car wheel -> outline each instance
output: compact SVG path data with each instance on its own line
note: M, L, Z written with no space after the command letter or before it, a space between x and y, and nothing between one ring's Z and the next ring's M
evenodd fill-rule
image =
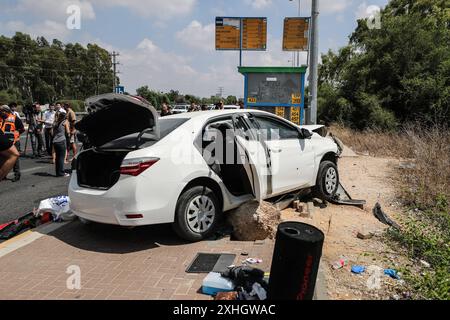
M316 185L316 194L322 199L327 201L331 201L334 197L339 187L339 175L338 170L336 164L330 161L323 161L320 165L317 178Z
M186 240L195 242L205 239L213 233L222 212L217 197L211 189L203 186L196 186L184 192L177 201L175 220L173 227L176 233L182 238Z

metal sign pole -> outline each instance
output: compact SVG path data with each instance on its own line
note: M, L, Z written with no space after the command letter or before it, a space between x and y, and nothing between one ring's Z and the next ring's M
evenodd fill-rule
M310 77L311 103L311 107L309 119L308 124L317 124L317 103L318 81L318 57L319 53L318 28L319 4L319 0L312 0L312 12L311 17L312 21L311 36L310 71L311 72Z
M239 63L239 67L242 67L242 58L243 36L243 20L244 19L240 18L240 50Z

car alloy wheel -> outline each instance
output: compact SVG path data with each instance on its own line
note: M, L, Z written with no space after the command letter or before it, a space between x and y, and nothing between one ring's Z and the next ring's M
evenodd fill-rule
M328 194L332 194L336 189L337 185L337 174L336 170L332 167L329 167L327 171L326 170L325 183L325 187Z
M186 209L186 217L188 224L189 228L194 232L199 233L204 233L210 229L214 221L216 213L216 209L214 203L208 196L204 195L200 195L193 198L190 202Z

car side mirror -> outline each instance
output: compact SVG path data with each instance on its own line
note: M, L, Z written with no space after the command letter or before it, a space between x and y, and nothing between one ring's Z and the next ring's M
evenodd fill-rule
M304 128L303 127L300 131L300 135L302 139L311 139L311 138L313 134L312 132Z

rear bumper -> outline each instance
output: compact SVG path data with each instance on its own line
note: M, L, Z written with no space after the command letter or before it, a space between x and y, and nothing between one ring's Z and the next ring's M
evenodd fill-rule
M71 209L75 215L84 219L100 223L125 226L138 226L167 223L172 223L174 220L175 209L179 194L184 187L183 185L169 185L153 182L144 176L132 177L121 177L119 181L109 190L99 190L80 187L77 182L77 176L74 171L69 186L69 194L71 201ZM139 219L129 219L125 216L130 214L141 214L143 217Z

